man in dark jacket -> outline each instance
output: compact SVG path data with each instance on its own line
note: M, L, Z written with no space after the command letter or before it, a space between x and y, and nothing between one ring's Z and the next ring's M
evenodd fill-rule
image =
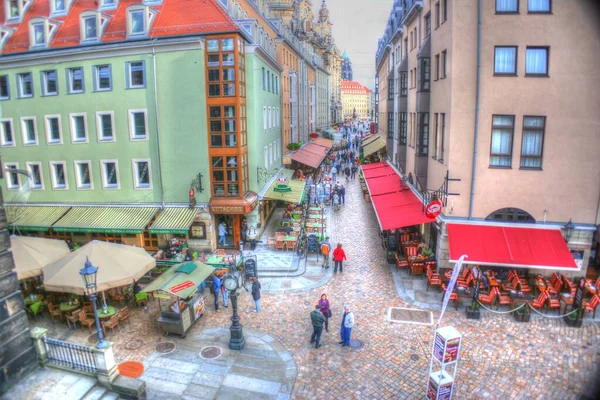
M215 274L213 277L213 291L215 303L215 310L218 311L219 309L219 297L221 293L222 280Z
M339 189L339 193L341 205L344 205L345 203L345 192L346 190L344 186L342 184L341 187Z
M310 314L311 320L313 327L313 334L312 332L310 343L315 343L315 348L317 349L321 347L320 340L321 342L321 337L323 329L323 325L326 319L321 312L318 303Z
M259 312L260 310L260 299L261 295L260 291L261 287L260 283L256 277L254 277L253 280L252 287L251 291L253 299L255 303L255 307L254 312Z

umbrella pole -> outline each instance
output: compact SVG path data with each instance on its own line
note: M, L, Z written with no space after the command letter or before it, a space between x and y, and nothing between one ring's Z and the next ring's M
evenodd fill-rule
M103 306L102 308L104 313L107 313L107 306L106 302L105 293L103 290L102 293Z

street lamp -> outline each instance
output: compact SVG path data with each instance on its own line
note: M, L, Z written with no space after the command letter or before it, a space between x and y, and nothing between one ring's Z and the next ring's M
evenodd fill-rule
M572 223L572 219L569 219L568 223L565 224L563 228L565 229L565 239L567 243L568 243L572 235L573 230L575 229L575 225Z
M97 298L97 289L96 280L98 267L93 266L91 262L86 258L85 266L79 272L85 285L85 294L89 297L92 302L96 325L98 340L97 348L108 348L108 343L103 340L104 338L98 315L96 302Z
M233 350L242 350L245 346L245 339L243 335L242 325L240 323L240 319L237 313L237 302L238 290L240 287L240 271L235 270L235 267L230 266L229 273L224 276L224 286L230 293L229 295L231 300L232 308L232 316L231 318L232 324L230 328L230 335L229 348Z

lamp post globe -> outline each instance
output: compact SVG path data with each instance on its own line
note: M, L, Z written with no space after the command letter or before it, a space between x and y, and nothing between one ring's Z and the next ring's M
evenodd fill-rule
M95 319L98 339L97 348L108 348L108 343L103 340L104 338L99 319L96 302L97 298L97 288L96 281L98 268L92 265L92 264L87 258L83 268L79 272L84 284L85 290L85 294L90 298L93 308Z

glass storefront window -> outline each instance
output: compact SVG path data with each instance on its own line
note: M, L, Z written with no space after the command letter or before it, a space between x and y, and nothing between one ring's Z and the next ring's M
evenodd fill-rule
M217 54L213 55L208 55L208 59L207 63L209 67L219 66L219 55Z
M234 39L230 38L231 39L222 39L221 46L222 44L222 51L233 51L234 49Z
M206 43L207 51L210 52L218 52L219 50L219 41L215 39L213 40L207 40Z
M223 87L223 96L235 96L235 85L233 84L224 84Z

